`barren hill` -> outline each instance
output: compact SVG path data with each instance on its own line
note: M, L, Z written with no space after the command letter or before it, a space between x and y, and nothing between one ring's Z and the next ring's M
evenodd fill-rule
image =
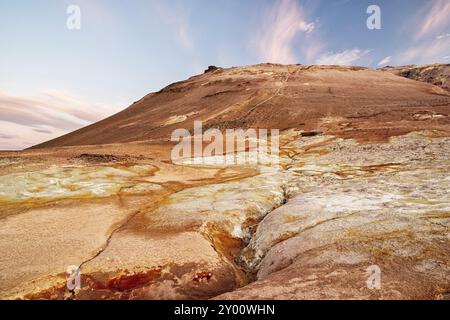
M387 71L400 76L411 79L425 82L442 87L448 91L450 91L450 64L433 64L429 65L419 66L414 65L394 67L390 67L390 66L382 68L381 70Z
M422 128L435 129L446 129L449 122L447 112L450 101L450 93L438 87L396 76L388 72L357 67L287 65L262 64L253 66L224 69L212 68L203 74L170 85L158 92L149 94L126 109L106 119L53 140L41 144L35 147L50 147L115 143L156 139L168 139L175 128L192 128L194 120L202 120L206 127L232 128L260 127L264 128L318 130L341 136L368 139L380 139Z
M355 67L284 65L263 64L229 69L209 68L207 72L150 94L114 116L28 150L0 153L0 299L402 299L448 299L450 295L450 160L450 93L438 86L401 77L386 71ZM172 144L166 143L175 128L191 129L194 120L202 120L207 128L256 127L286 129L280 132L279 162L225 166L215 163L193 164L189 162L173 163L170 157ZM68 269L80 271L80 288L67 287ZM237 157L245 157L245 152L238 152Z

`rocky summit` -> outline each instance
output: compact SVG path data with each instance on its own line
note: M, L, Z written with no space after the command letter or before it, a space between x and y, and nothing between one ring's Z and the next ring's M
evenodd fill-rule
M206 72L149 94L118 114L74 132L23 151L0 153L0 299L399 299L450 299L450 94L443 72L414 67L414 71L386 68L378 70L359 67L260 64L233 68L209 67ZM195 121L202 121L205 129L279 129L279 162L230 165L189 161L174 164L171 158L173 131L181 128L192 130ZM75 289L68 285L68 269L71 265L79 270L80 284Z

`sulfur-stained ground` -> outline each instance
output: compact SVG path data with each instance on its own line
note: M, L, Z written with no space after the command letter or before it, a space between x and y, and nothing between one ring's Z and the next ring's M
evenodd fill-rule
M226 167L214 166L173 165L167 159L171 146L144 143L114 146L63 148L1 154L0 199L2 204L0 227L0 292L1 298L90 299L173 299L183 298L282 299L324 298L341 299L415 298L426 299L447 298L450 290L450 188L449 163L450 139L440 131L417 131L391 138L386 142L363 143L331 135L302 136L302 131L286 130L281 135L281 165L237 166ZM71 265L81 266L82 287L73 294L66 289L66 268ZM381 289L369 289L367 267L376 266L381 272Z

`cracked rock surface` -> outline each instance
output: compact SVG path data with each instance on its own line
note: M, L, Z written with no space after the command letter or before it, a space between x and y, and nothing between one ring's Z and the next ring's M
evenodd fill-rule
M259 224L256 232L242 254L247 265L255 271L257 280L248 286L224 295L218 298L260 299L377 298L406 298L417 299L446 297L450 283L450 186L448 153L450 149L450 139L443 137L433 137L433 133L420 132L393 138L386 145L356 145L352 141L338 140L320 146L316 150L334 150L318 158L306 159L300 156L293 159L290 170L313 179L300 179L304 191L290 199L286 204L270 212ZM380 268L382 281L380 290L369 290L365 281L370 277L366 274L367 268L374 265ZM397 163L391 163L394 157Z
M227 299L354 298L438 298L447 296L450 282L450 197L449 161L450 139L434 131L422 131L391 138L388 143L363 143L327 135L304 137L298 131L290 130L282 133L280 166L238 167L175 165L154 162L146 167L136 164L108 164L100 170L93 167L97 180L90 178L90 188L98 190L95 180L104 188L102 193L77 191L85 176L78 167L46 170L42 173L48 180L43 190L41 179L32 180L35 174L22 174L28 191L14 193L7 187L1 195L9 201L9 211L5 212L0 229L2 280L2 296L6 298L67 298L65 269L70 265L81 266L83 287L73 297L81 299L134 299L223 298ZM381 271L381 289L371 291L367 286L367 268L376 265ZM2 181L10 181L21 173L12 173L1 177ZM36 196L31 200L27 195L35 189ZM136 188L144 183L153 187ZM51 191L59 185L60 192ZM82 169L90 174L89 167Z
M450 295L450 144L449 132L450 94L441 88L399 77L383 71L352 67L292 66L266 64L239 68L218 68L150 94L118 115L30 150L0 153L0 299L388 299L448 299ZM172 163L170 156L173 145L166 136L176 127L191 128L193 120L205 120L206 127L254 127L281 128L279 164L262 163L223 166L208 158L202 166L191 162ZM68 266L80 267L82 287L70 293L66 286Z

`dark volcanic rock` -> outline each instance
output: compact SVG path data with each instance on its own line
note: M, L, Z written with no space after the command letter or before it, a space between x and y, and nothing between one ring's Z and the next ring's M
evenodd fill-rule
M420 66L412 65L396 67L390 67L390 66L382 68L381 70L387 71L400 76L414 80L425 82L438 86L450 92L450 64L431 64L433 65Z

